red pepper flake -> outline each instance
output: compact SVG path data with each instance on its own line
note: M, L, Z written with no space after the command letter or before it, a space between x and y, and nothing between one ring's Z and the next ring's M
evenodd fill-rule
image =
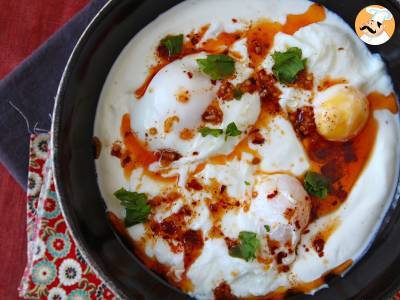
M287 208L284 213L285 218L289 221L291 220L295 212L296 211L292 208Z
M277 263L278 264L282 264L283 260L283 259L287 257L287 253L285 252L279 252L277 255L276 259Z
M221 185L220 192L220 194L223 194L224 193L226 189L226 185Z
M223 112L219 105L220 104L216 101L214 101L214 102L210 104L202 115L202 119L204 122L208 122L212 124L217 125L221 123L223 119Z
M190 191L190 189L194 190L199 191L203 189L202 185L194 178L192 179L188 182L187 182L186 186Z
M295 223L296 228L299 229L301 228L299 220L296 220Z
M267 197L268 199L272 199L278 195L278 190L276 190L271 193L267 195Z
M191 72L187 72L187 74L190 80L191 79L193 78L193 73Z
M316 131L316 127L314 117L314 113L313 108L309 106L305 106L305 107L297 109L297 110L291 118L294 125L295 131L303 138L310 135Z
M293 87L300 89L307 90L312 90L314 85L314 81L313 74L309 73L305 70L304 70L299 73L298 74L296 79L295 82L287 85Z
M169 56L169 51L167 47L163 45L160 44L157 48L157 53L158 57L159 57L168 61L169 61L170 57Z
M113 144L111 150L111 155L118 158L121 158L122 154L121 149L122 151L122 147L120 142L116 142L114 143Z
M234 246L238 245L238 240L229 238L228 237L224 237L225 242L229 250L230 249L234 247Z
M165 150L161 150L158 152L156 154L160 162L160 164L162 167L166 167L170 165L173 161L175 161L179 160L182 156L177 152L172 150L164 149Z
M276 251L277 250L279 249L281 245L280 246L280 242L269 238L268 236L267 239L268 248L269 248L271 254L274 255L275 255Z
M324 251L325 241L320 237L318 237L314 239L312 243L313 247L318 254L320 258L324 256Z
M202 231L200 230L194 231L196 230L188 230L183 234L184 256L184 266L186 270L187 270L200 255L202 251L204 244Z
M290 267L286 265L280 265L278 269L280 272L285 272L285 273L289 271Z
M257 145L261 145L265 143L265 139L261 133L257 131L257 132L254 133L252 139L252 143Z
M132 161L130 156L125 157L121 162L121 165L123 168Z
M226 282L222 282L221 284L214 289L214 299L217 300L237 300L238 298L232 294L231 287Z
M217 92L217 97L225 101L234 99L234 88L233 84L227 81L223 81L218 91Z
M257 80L253 77L251 77L247 79L241 84L240 84L238 88L239 88L242 93L248 93L252 94L257 91L258 87L257 84Z

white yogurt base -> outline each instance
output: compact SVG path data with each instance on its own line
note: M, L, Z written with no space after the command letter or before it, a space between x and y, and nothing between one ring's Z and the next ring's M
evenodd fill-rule
M300 244L309 245L311 238L329 223L340 220L339 225L325 244L325 254L322 259L313 251L306 252L303 247L298 247L298 253L290 274L278 273L273 267L267 271L258 262L249 262L229 256L225 242L221 239L210 239L206 241L201 255L191 267L188 274L194 285L193 296L199 299L211 299L213 289L223 280L230 284L233 293L237 296L264 295L281 286L289 287L298 282L309 282L350 259L355 262L363 255L374 236L390 204L397 177L397 169L400 150L399 141L400 133L398 116L386 110L375 111L374 116L378 123L378 129L375 147L365 169L344 204L334 213L319 219L308 227L309 233L303 235ZM287 14L302 14L309 6L311 2L299 0L284 1L272 0L253 0L249 1L235 0L186 1L163 14L137 34L125 48L115 63L103 88L97 111L94 134L102 141L102 152L96 164L100 189L110 211L123 219L124 209L112 194L121 187L155 196L164 188L159 183L145 177L139 181L141 170L135 170L129 181L125 179L119 160L109 155L112 143L120 138L120 122L122 115L128 112L135 101L134 90L142 84L150 66L154 63L153 50L166 34L187 33L208 23L214 31L233 31L243 26L240 22L235 24L231 23L231 18L250 21L265 17L284 24ZM302 28L292 36L278 33L271 51L297 46L303 50L303 55L308 58L308 67L317 79L329 75L333 78L343 77L366 94L375 90L386 95L393 91L390 79L379 56L372 55L347 25L333 13L328 12L325 21ZM279 134L279 130L273 131L268 142L258 150L269 153L262 162L262 169L267 172L285 171L297 175L303 174L309 167L306 155L289 122L277 119L273 123L287 134ZM229 166L208 166L203 172L227 184L229 193L235 197L244 198L254 183L249 188L242 183L249 178L253 171L246 163L233 161ZM183 272L182 255L172 253L165 242L159 240L154 244L146 245L146 254L172 267L177 276ZM227 216L223 222L236 224L235 231L229 233L233 236L242 230L260 232L259 224L246 221L246 214L238 216ZM281 102L282 106L295 99L291 106L297 107L307 104L307 96L296 90L282 87L283 91ZM211 226L207 208L200 205L200 217L191 223L191 228L207 232ZM134 240L139 240L143 233L143 225L135 225L128 230ZM267 57L263 65L268 71L272 67L271 58ZM179 209L179 202L171 211L159 216L160 220ZM274 151L276 145L283 144L283 139L288 147ZM339 54L331 49L346 48ZM180 188L185 188L183 179ZM185 169L181 168L182 178ZM226 226L227 231L233 227Z

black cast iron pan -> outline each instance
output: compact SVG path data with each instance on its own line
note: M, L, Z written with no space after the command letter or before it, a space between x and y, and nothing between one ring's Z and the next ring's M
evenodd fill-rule
M124 47L136 33L160 14L181 1L177 0L111 0L98 14L83 34L70 59L63 76L57 96L52 129L53 137L52 144L56 185L63 212L70 229L80 248L83 255L101 277L121 299L188 299L189 297L168 285L164 280L146 269L136 257L128 250L128 246L114 231L106 216L106 208L97 184L92 149L92 137L96 108L101 90L110 69L116 59ZM328 280L330 288L321 290L314 295L291 295L287 299L323 299L327 300L348 299L384 299L392 295L400 285L400 206L393 205L385 219L375 241L366 255L343 278L333 277ZM353 27L356 15L363 7L373 4L380 4L391 10L400 27L400 4L394 0L353 0L349 1L331 0L317 1L338 14ZM371 51L380 53L386 62L397 92L400 96L400 33L398 28L389 43L380 46L370 47Z

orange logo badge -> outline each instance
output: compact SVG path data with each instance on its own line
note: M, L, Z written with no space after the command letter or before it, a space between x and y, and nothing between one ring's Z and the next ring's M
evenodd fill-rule
M382 6L378 5L372 5L366 7L360 11L356 19L355 23L355 27L357 34L361 40L370 45L380 45L385 43L390 40L395 30L395 21L393 16L391 12L386 8Z

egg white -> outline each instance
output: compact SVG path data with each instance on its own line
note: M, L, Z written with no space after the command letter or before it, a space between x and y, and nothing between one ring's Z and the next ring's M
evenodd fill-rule
M257 119L260 112L260 100L258 93L252 94L244 94L240 101L218 101L223 113L223 121L217 125L202 122L201 115L216 97L216 94L220 84L213 85L208 77L200 72L196 60L207 57L205 53L201 53L187 56L168 65L158 72L149 85L145 94L140 100L133 101L129 106L131 115L131 127L141 140L146 141L151 151L158 151L164 149L173 149L184 157L173 164L174 168L185 163L206 158L212 155L230 153L243 136L233 137L226 140L224 135L217 137L209 135L204 138L198 130L203 126L225 130L230 123L235 122L238 129L244 132L250 128ZM165 132L164 121L172 117L177 117L179 121L174 122L170 132ZM180 132L185 129L194 131L194 137L188 140L181 139ZM182 91L188 91L189 99L185 104L177 100L177 94ZM154 135L149 135L150 128L155 128L158 132ZM187 74L192 73L191 79ZM153 165L154 170L158 167ZM239 61L236 65L240 65Z

